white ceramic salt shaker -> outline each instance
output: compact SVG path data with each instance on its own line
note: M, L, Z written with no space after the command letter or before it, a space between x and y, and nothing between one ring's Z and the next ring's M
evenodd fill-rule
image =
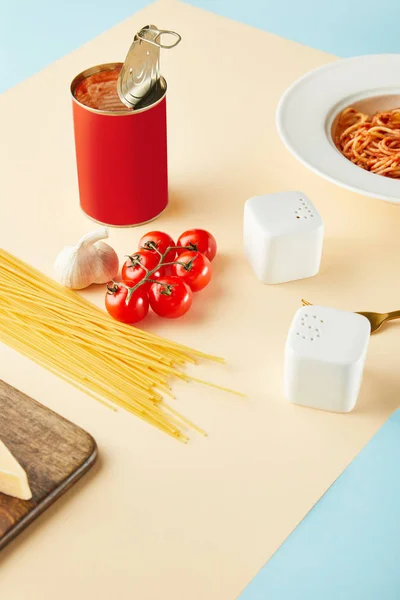
M311 277L318 273L322 254L324 227L322 218L309 198L304 193L293 191L252 197L246 202L244 213L244 242L245 252L250 264L259 280L266 284L276 284Z
M299 309L295 315L289 330L285 351L284 376L284 395L290 402L304 406L336 412L349 412L354 408L359 393L371 329L368 319L358 314L320 306L307 306Z

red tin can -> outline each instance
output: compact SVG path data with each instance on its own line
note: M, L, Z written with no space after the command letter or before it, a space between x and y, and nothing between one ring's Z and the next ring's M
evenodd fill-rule
M166 111L166 82L162 77L140 108L129 108L122 103L117 92L117 81L123 63L111 63L96 66L82 72L73 80L71 86L77 166L81 209L92 219L102 224L118 226L135 226L151 221L163 212L168 203L167 144Z

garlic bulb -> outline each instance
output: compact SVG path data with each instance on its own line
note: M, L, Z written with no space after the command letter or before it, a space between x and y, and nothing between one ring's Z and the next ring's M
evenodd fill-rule
M99 240L108 238L108 229L105 227L101 229L87 234L80 239L78 243L74 246L65 247L57 257L54 266L57 278L62 285L72 289L82 289L94 283L100 284L105 283L117 276L119 268L119 262L116 252L107 244Z

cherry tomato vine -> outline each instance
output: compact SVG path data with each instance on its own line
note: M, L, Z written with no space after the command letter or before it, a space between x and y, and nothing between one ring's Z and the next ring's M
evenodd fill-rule
M141 238L137 252L127 256L121 272L122 282L111 281L107 284L106 297L106 307L111 316L125 323L136 323L146 316L150 306L155 313L166 318L177 318L183 316L192 306L192 294L203 289L209 283L212 273L211 260L216 256L216 239L207 231L193 229L181 235L176 245L171 237L163 232L150 232Z

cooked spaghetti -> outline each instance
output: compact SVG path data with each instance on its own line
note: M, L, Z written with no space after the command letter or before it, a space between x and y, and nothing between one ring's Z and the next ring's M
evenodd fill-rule
M385 112L378 112L372 116L360 112L350 106L342 111L338 119L335 140L336 145L345 157L355 164L370 172L392 178L400 178L400 108Z
M184 373L181 367L186 363L195 363L197 357L221 362L225 361L217 357L211 356L114 320L104 312L74 292L63 287L51 279L12 255L0 249L0 339L10 346L101 402L116 410L116 406L122 407L168 434L184 442L188 439L181 429L188 426L204 433L165 402L164 395L173 397L168 381L173 376L186 381L201 381Z

